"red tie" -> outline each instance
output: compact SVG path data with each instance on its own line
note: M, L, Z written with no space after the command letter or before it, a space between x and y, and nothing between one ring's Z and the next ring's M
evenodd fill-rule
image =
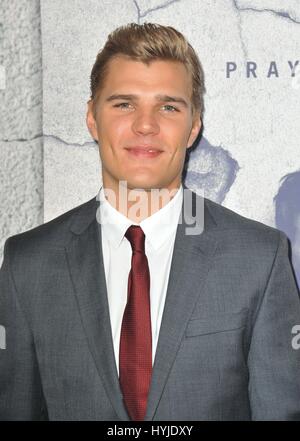
M121 331L120 342L119 360L120 384L125 404L131 420L141 421L145 417L152 370L152 343L151 324L150 301L150 277L147 258L145 252L145 236L142 229L138 226L133 225L128 228L125 234L131 245L132 249L132 255L131 268L128 280L128 289L127 304L124 312Z

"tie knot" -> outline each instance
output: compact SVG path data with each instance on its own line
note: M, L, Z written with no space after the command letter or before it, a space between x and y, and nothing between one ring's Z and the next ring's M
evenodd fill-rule
M140 252L145 253L145 235L143 231L140 226L135 225L131 225L127 230L125 234L125 236L129 241L131 245L133 253L134 252Z

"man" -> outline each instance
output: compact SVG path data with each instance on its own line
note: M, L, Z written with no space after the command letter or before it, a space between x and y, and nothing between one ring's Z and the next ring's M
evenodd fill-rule
M203 112L203 73L195 52L180 33L170 27L148 24L131 24L112 33L96 60L91 77L91 99L88 103L87 125L92 136L99 143L103 184L97 197L50 222L7 240L0 284L1 299L0 322L6 333L6 348L0 351L0 414L2 419L106 420L300 420L300 352L292 347L293 327L300 323L300 303L287 254L286 236L276 230L245 218L190 191L180 181L187 148L191 146L199 134ZM156 190L164 190L169 198L152 197Z

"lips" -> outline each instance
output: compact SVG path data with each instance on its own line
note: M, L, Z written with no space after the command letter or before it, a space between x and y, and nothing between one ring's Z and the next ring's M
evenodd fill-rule
M132 155L136 157L153 158L154 158L160 155L163 151L155 147L151 146L135 146L131 147L127 147L126 149L130 155Z

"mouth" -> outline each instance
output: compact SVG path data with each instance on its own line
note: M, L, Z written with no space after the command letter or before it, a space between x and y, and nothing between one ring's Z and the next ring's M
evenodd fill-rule
M130 154L130 155L135 157L150 158L155 158L159 156L163 151L155 147L149 146L136 146L132 147L128 147L124 149Z

